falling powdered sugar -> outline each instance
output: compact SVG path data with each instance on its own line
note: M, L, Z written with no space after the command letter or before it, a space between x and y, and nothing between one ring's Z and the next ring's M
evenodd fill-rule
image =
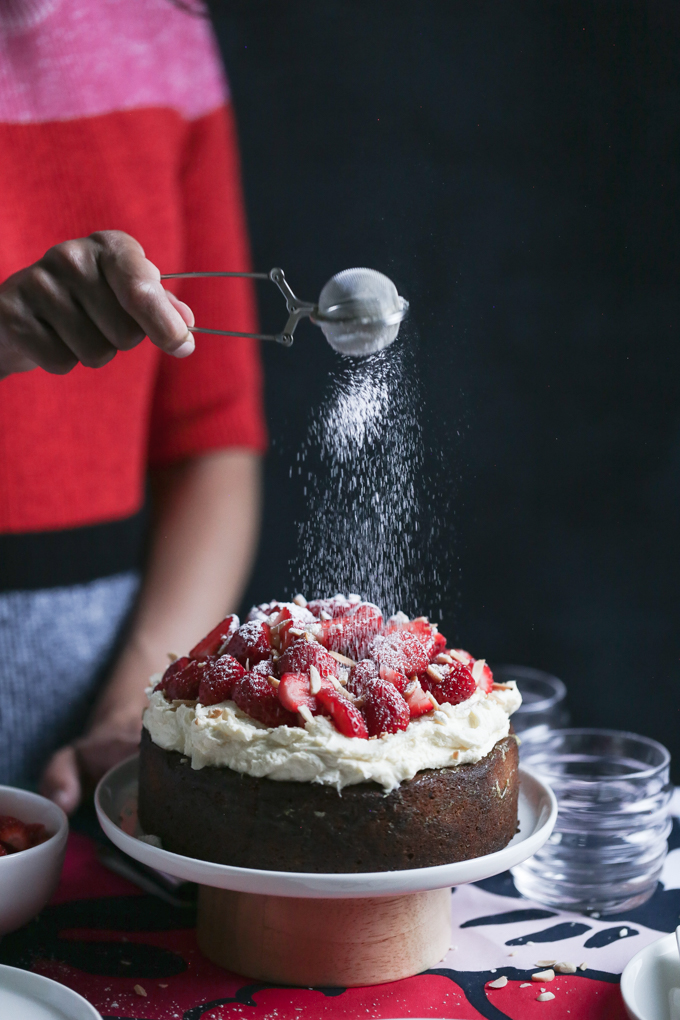
M415 360L408 344L401 339L388 349L366 359L342 359L319 406L313 410L307 439L298 457L305 481L306 518L298 523L299 553L291 565L296 585L309 597L330 595L337 591L358 592L391 613L399 609L417 610L425 597L436 605L440 585L433 558L425 555L432 536L426 508L421 398Z

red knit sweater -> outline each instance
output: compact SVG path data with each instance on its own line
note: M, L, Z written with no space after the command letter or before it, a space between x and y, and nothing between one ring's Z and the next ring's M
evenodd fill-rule
M8 13L0 13L0 280L41 257L50 245L103 229L125 230L137 239L161 272L250 268L240 185L235 128L208 24L161 0L27 0L8 4ZM39 369L0 381L0 534L44 531L119 520L141 508L147 466L166 464L212 449L234 447L262 450L265 444L258 354L254 340L198 336L195 354L181 362L162 354L148 340L97 371L78 366L67 376L53 376ZM249 281L190 281L174 290L192 306L199 325L254 331L257 322Z

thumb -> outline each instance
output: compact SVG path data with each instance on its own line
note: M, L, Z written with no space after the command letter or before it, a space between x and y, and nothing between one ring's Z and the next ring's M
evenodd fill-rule
M81 795L81 787L75 750L72 746L67 746L56 752L49 761L44 771L40 786L40 792L59 806L68 814L72 814L80 803Z

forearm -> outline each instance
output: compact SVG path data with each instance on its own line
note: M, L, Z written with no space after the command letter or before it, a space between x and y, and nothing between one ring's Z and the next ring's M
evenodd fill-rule
M103 718L141 716L148 675L165 667L170 650L182 655L226 614L236 608L248 577L256 547L260 513L260 457L244 450L212 452L161 473L154 481L154 522L150 555L130 637L95 711L93 726Z

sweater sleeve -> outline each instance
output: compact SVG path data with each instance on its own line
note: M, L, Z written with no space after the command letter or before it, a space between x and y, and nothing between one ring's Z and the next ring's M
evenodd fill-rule
M188 359L178 360L161 355L150 420L149 465L162 466L215 449L240 448L263 452L267 442L262 403L262 375L257 341L246 338L217 337L197 333L195 351ZM181 169L182 204L184 216L184 264L175 271L249 271L250 258L242 194L235 121L232 109L228 104L188 124L184 165ZM247 279L215 279L182 281L172 289L193 308L198 326L258 332L253 282Z

